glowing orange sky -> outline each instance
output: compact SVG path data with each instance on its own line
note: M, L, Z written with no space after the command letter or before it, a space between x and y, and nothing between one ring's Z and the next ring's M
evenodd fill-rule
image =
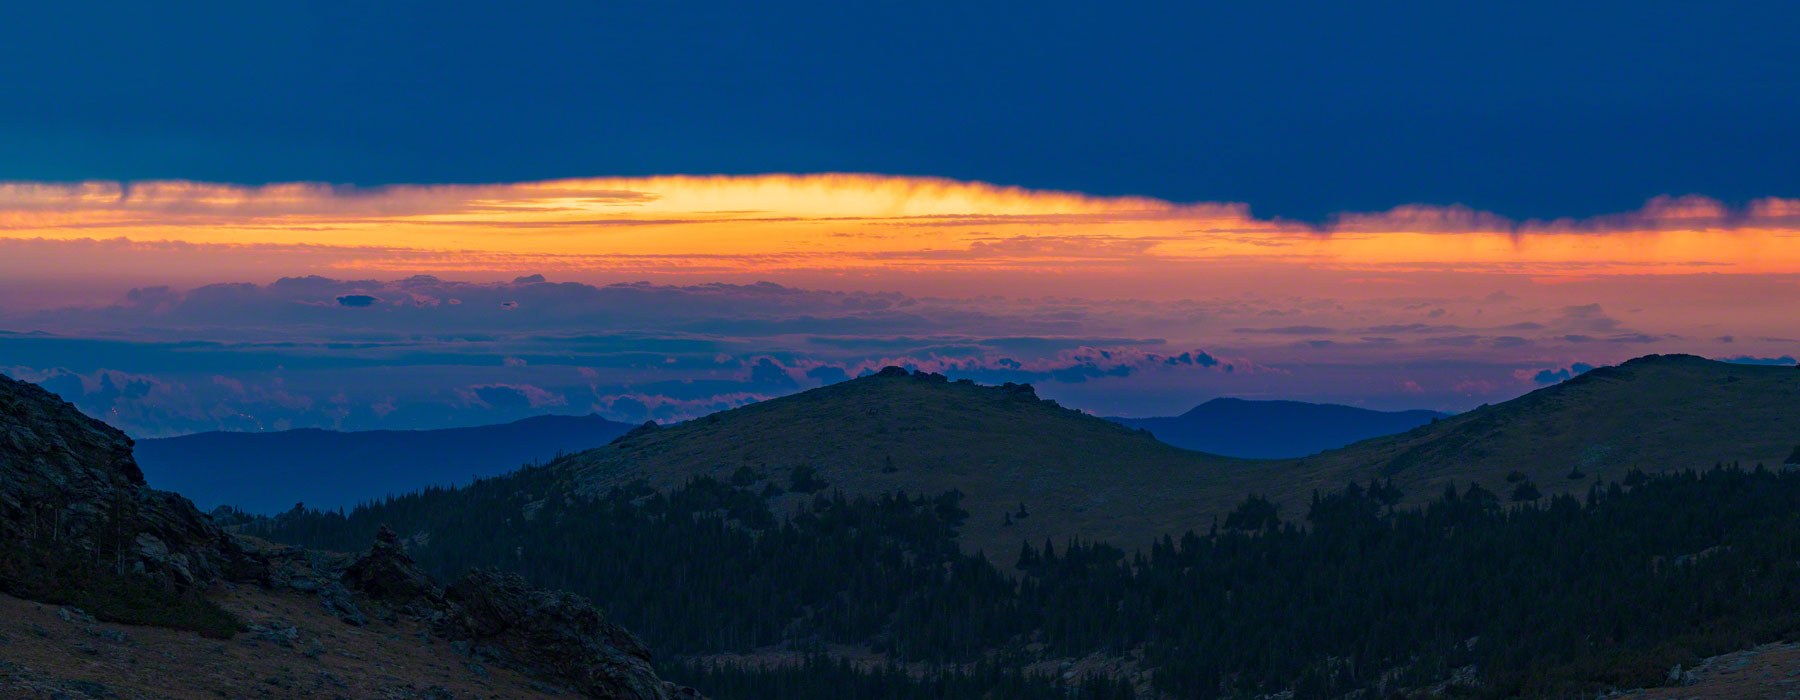
M298 183L254 187L183 182L0 183L0 339L15 342L0 368L46 378L66 371L99 388L99 371L137 372L139 344L204 340L334 349L300 364L332 368L304 378L320 407L342 387L334 372L408 361L401 355L340 359L336 344L377 339L477 355L455 368L364 369L366 426L383 425L391 393L427 409L446 382L465 388L503 383L572 410L644 419L612 403L682 406L670 419L798 387L758 383L749 367L774 354L791 381L823 366L850 374L886 363L961 371L1101 372L1056 382L1045 390L1093 411L1144 415L1185 409L1197 395L1228 394L1458 409L1519 395L1557 372L1659 351L1782 361L1800 351L1800 200L1762 199L1735 208L1698 196L1656 198L1637 211L1579 220L1517 222L1460 207L1402 206L1385 212L1341 214L1323 225L1256 218L1250 206L1036 191L938 179L853 175L615 178L508 184L350 188ZM133 428L150 433L238 426L216 415L338 426L326 412L288 407L286 357L212 385L212 378L154 376L179 410L146 405ZM642 395L633 386L650 375L751 383L718 396ZM26 346L43 338L117 340L116 355L76 357ZM545 338L616 331L631 337L607 352ZM231 382L266 382L271 400L241 405ZM1169 364L1180 350L1224 358L1214 365ZM200 369L213 365L202 353L163 364ZM707 347L681 358L666 353L693 341ZM654 373L633 364L647 354L658 364Z
M365 189L294 183L254 187L183 182L48 184L0 183L0 273L52 286L77 280L162 278L188 284L310 273L343 277L446 273L479 279L542 271L594 282L665 278L787 281L816 286L947 290L962 294L1051 293L1172 298L1262 287L1305 292L1349 283L1454 285L1457 275L1503 275L1545 284L1616 276L1717 275L1793 275L1800 272L1800 200L1764 199L1736 211L1700 197L1662 198L1635 212L1581 221L1515 222L1457 207L1406 206L1382 213L1346 214L1324 227L1257 219L1241 204L1177 204L1148 198L1087 196L936 179L859 175L609 178L494 185L397 186Z

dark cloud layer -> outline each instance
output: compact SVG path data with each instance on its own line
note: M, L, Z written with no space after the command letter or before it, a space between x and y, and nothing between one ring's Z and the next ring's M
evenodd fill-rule
M1551 217L1616 211L1663 193L1708 192L1729 201L1800 192L1800 172L1775 154L1800 152L1791 116L1800 111L1800 10L1789 3L1563 2L1358 4L1166 3L1102 8L1077 3L959 4L954 10L882 3L531 3L499 12L475 5L202 2L139 5L69 0L16 4L0 27L0 55L18 69L0 80L9 101L0 179L51 180L177 178L243 182L494 182L605 174L873 171L921 173L1103 193L1143 193L1181 201L1249 201L1268 215L1318 220L1337 210L1372 211L1407 202L1463 203L1515 217Z

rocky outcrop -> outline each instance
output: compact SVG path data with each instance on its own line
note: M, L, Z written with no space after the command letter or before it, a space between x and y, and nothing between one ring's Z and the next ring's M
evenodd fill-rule
M452 641L455 649L479 663L500 665L564 686L588 697L627 700L667 700L700 697L692 690L661 681L653 672L649 650L630 632L605 620L603 613L580 595L532 587L519 575L489 570L474 570L443 590L406 555L395 532L383 526L371 548L343 568L336 581L380 604L430 623L436 635ZM323 597L328 595L333 581L317 587Z
M151 578L169 589L187 589L216 578L245 581L258 579L263 563L179 495L150 489L132 456L132 440L116 429L82 414L78 409L38 386L0 376L0 542L89 560Z
M315 595L328 613L345 624L361 626L376 621L422 623L475 663L500 664L598 700L669 700L699 697L693 690L661 681L652 670L648 650L626 630L606 621L600 611L579 595L533 588L517 575L479 570L442 589L407 556L396 534L383 527L370 551L355 557L274 545L232 535L177 494L149 489L132 455L132 439L36 386L0 376L0 580L17 567L36 567L39 577L56 576L50 564L76 559L111 576L140 577L173 591L200 589L220 580Z
M376 541L369 551L354 561L345 571L342 578L343 584L388 604L404 606L418 604L430 608L442 608L445 596L432 579L405 554L396 533L384 525L377 534Z
M533 588L516 574L477 570L448 587L446 595L458 613L447 619L442 632L452 639L467 638L476 652L533 675L553 679L591 697L651 700L696 696L690 688L685 691L658 679L651 668L651 655L641 642L628 631L605 620L599 610L577 594Z
M608 445L618 445L632 442L641 437L658 432L663 428L652 419L630 430L609 442Z

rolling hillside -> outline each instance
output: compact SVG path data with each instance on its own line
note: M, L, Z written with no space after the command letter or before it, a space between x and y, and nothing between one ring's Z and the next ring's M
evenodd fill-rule
M499 425L419 431L368 431L346 432L306 429L264 433L213 432L136 442L136 457L150 483L157 488L182 492L204 510L227 504L252 513L273 513L293 507L297 501L318 508L350 507L359 502L434 485L465 483L473 477L505 474L524 464L603 445L630 429L629 425L593 416L539 416Z
M1496 490L1505 488L1507 475L1517 470L1546 492L1586 490L1593 482L1620 479L1635 468L1649 473L1710 466L1719 461L1778 467L1800 441L1800 371L1794 367L1733 364L1687 355L1653 355L1598 369L1500 404L1485 406L1395 435L1372 439L1296 461L1292 473L1307 481L1338 485L1348 478L1391 477L1416 499L1434 494L1446 482L1475 482Z
M1778 466L1800 440L1800 372L1793 368L1729 364L1691 356L1650 356L1593 372L1506 402L1301 459L1261 460L1227 458L1174 448L1143 432L1040 400L1025 387L987 387L895 370L721 413L668 428L640 430L614 444L558 461L592 491L640 479L665 489L695 476L758 478L787 489L796 470L811 469L828 488L868 494L899 490L926 495L958 489L971 516L963 535L966 544L990 551L1011 551L1021 542L1078 535L1132 546L1159 535L1206 527L1251 492L1280 503L1284 518L1302 518L1311 492L1375 478L1392 479L1414 502L1436 495L1445 483L1476 483L1505 494L1509 475L1520 471L1545 493L1583 492L1597 480L1620 479L1633 468L1654 472L1738 461ZM789 492L779 497L794 505L804 497ZM1028 517L1007 519L1024 504Z
M637 431L616 444L569 457L559 464L576 470L593 490L642 478L665 489L700 474L728 481L743 468L787 488L796 469L811 468L828 487L852 493L899 491L926 496L958 489L971 516L962 534L966 543L992 551L1016 552L1021 539L1036 541L1078 533L1119 542L1194 525L1193 516L1226 506L1278 464L1216 457L1171 447L1144 433L1037 398L1028 386L987 387L891 369L882 373L728 411L659 430ZM781 497L797 503L804 497L791 493ZM1022 502L1027 516L1016 517Z
M1371 438L1402 432L1449 415L1430 410L1378 411L1343 405L1274 400L1270 401L1216 397L1178 416L1139 418L1109 418L1128 427L1146 429L1163 442L1187 449L1233 457L1273 459L1302 457Z

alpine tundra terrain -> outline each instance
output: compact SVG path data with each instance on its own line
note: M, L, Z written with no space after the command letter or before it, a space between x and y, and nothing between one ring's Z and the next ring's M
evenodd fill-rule
M608 601L615 617L667 654L666 669L714 696L829 698L852 686L881 697L934 697L932 688L962 688L989 698L1239 697L1290 692L1297 697L1570 697L1678 682L1707 658L1800 635L1800 472L1785 468L1800 447L1799 370L1654 355L1595 371L1510 401L1298 460L1231 459L1173 448L1140 431L1043 401L1026 385L985 386L897 369L667 427L644 425L607 446L459 488L434 488L342 513L306 509L242 521L238 529L276 541L350 550L389 527L422 569L444 577L472 566L514 566L530 580Z

